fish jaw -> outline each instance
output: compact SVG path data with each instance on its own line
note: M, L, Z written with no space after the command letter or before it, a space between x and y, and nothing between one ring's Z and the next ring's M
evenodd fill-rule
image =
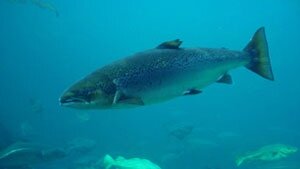
M72 98L68 99L64 99L64 97L60 97L62 98L59 98L59 102L61 106L66 107L77 109L83 109L81 110L90 109L106 109L111 108L111 104L107 104L107 99L91 101L88 102L88 101L75 98L74 99Z
M76 96L75 92L70 91L66 91L66 93L65 91L59 99L59 102L61 106L80 109L85 109L89 107L91 103L87 102L84 98Z

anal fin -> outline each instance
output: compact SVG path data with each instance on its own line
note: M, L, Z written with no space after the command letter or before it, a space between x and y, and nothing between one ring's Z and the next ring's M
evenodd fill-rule
M217 83L232 84L233 83L232 78L228 73L226 73L222 76L221 77L220 79L216 81Z

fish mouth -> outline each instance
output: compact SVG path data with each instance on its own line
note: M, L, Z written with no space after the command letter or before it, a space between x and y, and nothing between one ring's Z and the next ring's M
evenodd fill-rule
M80 98L70 97L72 98L67 98L61 97L60 99L59 97L59 102L61 106L69 106L81 104L87 104L89 103L85 100Z

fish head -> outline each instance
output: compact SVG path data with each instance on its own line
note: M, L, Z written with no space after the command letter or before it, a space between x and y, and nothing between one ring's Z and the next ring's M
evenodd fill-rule
M293 146L286 146L282 149L282 153L286 154L290 154L295 153L298 151L298 148Z
M272 153L276 155L278 154L281 157L279 158L283 157L287 157L286 156L297 152L298 150L298 148L293 146L281 144L279 144L275 145L275 146Z
M109 105L111 105L111 100L103 90L94 83L90 81L82 80L77 83L76 83L65 91L59 99L60 105L63 106L79 109L98 109L105 108Z

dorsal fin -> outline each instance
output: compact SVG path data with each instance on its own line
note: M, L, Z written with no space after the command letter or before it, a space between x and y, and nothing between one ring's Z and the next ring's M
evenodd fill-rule
M157 46L156 48L159 49L178 49L182 43L183 42L179 39L174 39L176 40L168 41L164 42Z

